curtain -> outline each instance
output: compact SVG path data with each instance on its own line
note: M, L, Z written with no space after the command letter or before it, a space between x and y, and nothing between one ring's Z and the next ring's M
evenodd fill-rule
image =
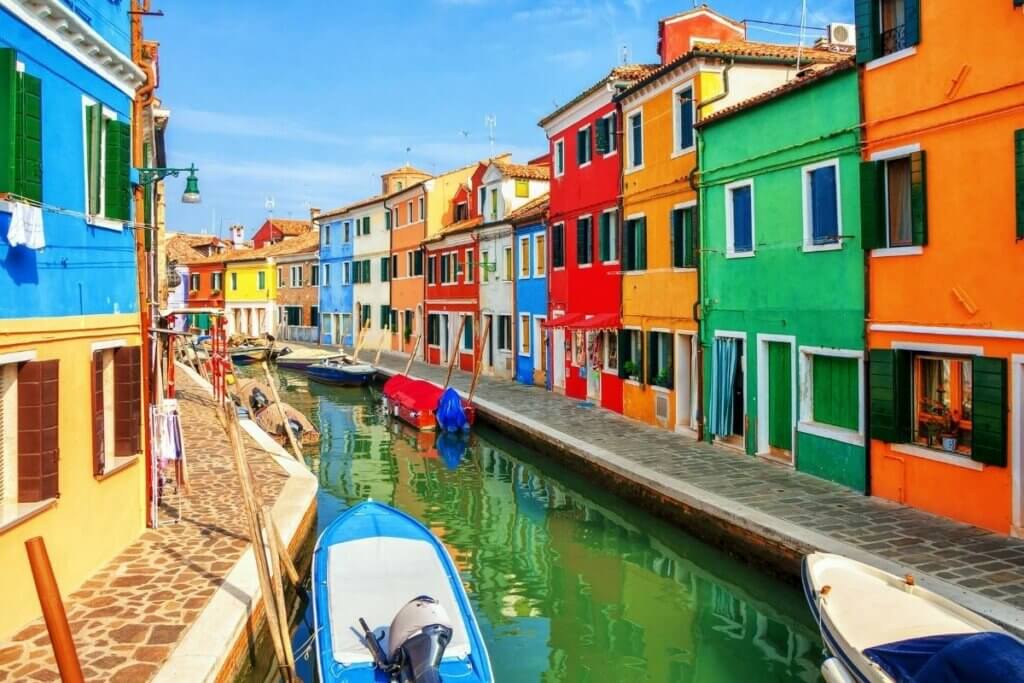
M712 374L710 416L710 430L713 435L726 436L732 434L733 424L733 390L738 364L738 344L736 339L728 338L716 338L713 343Z
M889 246L904 246L912 244L911 167L909 158L890 160L887 164L887 173L889 224Z

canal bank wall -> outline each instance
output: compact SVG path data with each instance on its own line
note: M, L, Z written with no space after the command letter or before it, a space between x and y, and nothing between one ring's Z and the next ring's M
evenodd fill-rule
M474 400L481 419L505 434L596 479L621 496L678 525L697 537L793 581L799 581L801 558L814 551L840 554L898 575L912 572L919 583L1019 633L1024 633L1024 542L867 496L787 468L638 423L627 418L538 388L482 377ZM403 372L408 357L385 352L378 366L383 377ZM442 384L447 369L415 362L411 375ZM457 370L451 384L465 396L471 377Z

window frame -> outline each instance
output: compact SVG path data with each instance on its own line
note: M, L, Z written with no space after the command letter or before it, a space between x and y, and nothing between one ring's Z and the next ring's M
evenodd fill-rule
M189 273L189 291L199 291L200 288L201 278L199 273Z
M698 221L698 217L696 208L698 203L695 199L673 205L670 211L669 220L670 258L673 272L692 272L697 270L699 263L699 253L694 253L694 265L690 266L675 266L675 246L674 242L675 238L672 220L672 213L678 210L686 211L690 210L692 214L691 221L691 230L695 232L699 230ZM694 244L699 250L699 242Z
M512 325L513 319L510 314L498 314L498 333L497 350L500 352L511 353L513 349L513 342ZM504 335L502 322L506 323L504 330Z
M542 231L534 234L532 240L531 256L533 260L532 277L537 279L546 277L547 242L545 233Z
M607 158L618 153L617 123L618 115L617 111L613 110L600 118L607 121L609 143L608 144L608 151L602 154L602 158Z
M520 313L517 319L518 333L518 338L519 342L517 352L518 355L524 357L531 357L533 348L532 339L532 322L531 315L527 313Z
M504 281L509 282L514 281L515 277L514 256L514 251L512 245L504 245L502 250L503 252L504 264Z
M582 269L593 267L595 261L594 248L594 214L578 215L575 220L576 222L576 237L577 243L576 254L577 268ZM587 227L585 232L587 239L587 247L586 252L588 261L579 261L580 249L579 240L581 232L580 222L585 220Z
M517 279L522 280L530 279L532 276L532 268L531 264L532 256L531 240L529 235L518 236L517 243L518 250L517 253L519 263L516 271ZM524 259L524 250L526 258Z
M330 287L330 281L331 263L327 262L321 264L320 271L321 275L320 286L323 287Z
M811 252L841 250L843 246L843 219L840 168L839 158L834 158L801 167L802 192L803 196L803 252ZM812 176L812 172L832 166L835 170L836 218L836 227L837 233L834 241L825 243L819 245L814 243Z
M697 121L697 112L695 94L695 82L691 79L672 89L672 98L673 108L672 112L673 130L673 150L671 158L675 158L694 151L696 147L696 132L695 125ZM691 114L691 131L692 143L686 147L682 147L680 124L683 109L680 94L686 90L690 90Z
M555 260L556 251L553 247L551 250L551 266L550 270L555 271L561 271L565 269L565 222L561 221L556 223L552 224L551 228L552 236L551 244L554 245L555 243L554 235L556 230L560 231L561 237L560 241L561 253L561 265L556 265Z
M647 232L646 214L641 212L629 215L622 222L622 228L623 232L620 245L622 249L623 254L620 258L621 262L621 271L624 276L628 276L642 273L646 273L648 269L647 256L648 237ZM644 249L643 268L636 267L637 263L636 251L635 246L630 250L632 263L627 264L625 257L625 245L627 240L630 236L626 234L629 224L635 221L643 221L644 225Z
M562 177L565 173L565 139L563 137L554 141L553 146L554 168L554 173L555 177Z
M91 97L83 94L81 98L81 113L83 150L84 190L83 195L86 221L87 225L122 233L124 224L129 221L110 218L106 214L106 194L107 130L106 122L111 120L115 121L119 120L117 112ZM99 174L97 180L99 192L99 211L95 213L90 213L89 188L89 171L87 109L91 106L100 106L101 116L99 142ZM130 201L130 208L134 202Z
M625 148L626 152L626 162L624 165L624 174L628 174L641 170L645 167L644 140L645 136L644 131L644 116L643 105L629 111L624 114L626 125L625 130L627 131ZM634 118L639 120L639 132L640 136L639 149L639 153L640 159L639 164L634 163L634 149L633 122Z
M756 193L754 178L746 178L725 185L726 223L726 258L730 259L755 257L756 253ZM733 192L744 187L750 187L750 216L751 246L750 251L739 252L735 250L735 228L733 212Z
M798 349L798 383L799 391L797 432L813 435L856 446L863 447L866 442L867 409L866 398L865 352L861 350L845 349L800 345ZM854 430L815 421L813 414L814 392L813 385L814 357L827 357L853 359L857 361L858 395L858 428Z
M601 218L606 215L610 215L614 218L608 220L610 229L609 254L610 258L606 260L600 257L600 248L598 255L598 261L605 265L619 264L621 259L621 251L619 242L620 238L619 233L618 208L612 208L603 210L599 215L598 222L598 231L600 234L600 226ZM601 243L601 237L599 233L598 240L599 248Z
M618 330L607 330L603 333L605 337L602 350L602 370L605 374L618 375L619 366L620 350L618 346ZM612 343L615 345L615 354L614 361L612 361L609 351Z
M593 160L594 148L594 143L593 126L589 123L578 127L576 131L577 151L577 168L581 169L590 166ZM581 135L585 135L587 144L585 148L580 145ZM585 151L585 160L580 161L581 153Z

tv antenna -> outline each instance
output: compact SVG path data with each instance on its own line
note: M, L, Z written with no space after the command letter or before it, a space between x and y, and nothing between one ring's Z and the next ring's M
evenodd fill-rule
M270 216L274 210L275 206L275 201L272 196L268 196L265 201L264 206Z
M624 43L621 47L621 54L622 64L625 65L629 63L630 53L629 45Z
M493 159L495 151L495 131L497 124L496 116L492 114L485 115L485 124L489 131L490 155Z

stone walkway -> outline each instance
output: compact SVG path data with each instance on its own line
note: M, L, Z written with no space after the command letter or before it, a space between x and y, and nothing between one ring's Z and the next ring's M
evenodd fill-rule
M908 567L920 583L1019 631L1024 631L1024 540L1010 538L876 498L868 497L821 479L644 424L599 408L582 408L576 400L534 387L486 377L481 378L476 394L482 414L489 411L568 450L664 496L713 510L715 515L767 540L806 552L814 550L837 552L893 572ZM416 362L411 374L443 384L447 369ZM407 358L386 352L380 366L402 372ZM457 370L452 386L467 391L471 375Z
M150 680L198 616L249 545L240 492L226 436L218 423L212 398L182 374L177 383L192 493L184 502L181 522L145 531L140 538L66 599L64 604L87 681L133 682ZM41 618L16 634L11 642L0 642L0 681L51 681L60 679L45 626ZM271 456L245 436L248 456L264 500L269 504L278 496L287 477ZM164 507L160 518L172 518L178 511Z

